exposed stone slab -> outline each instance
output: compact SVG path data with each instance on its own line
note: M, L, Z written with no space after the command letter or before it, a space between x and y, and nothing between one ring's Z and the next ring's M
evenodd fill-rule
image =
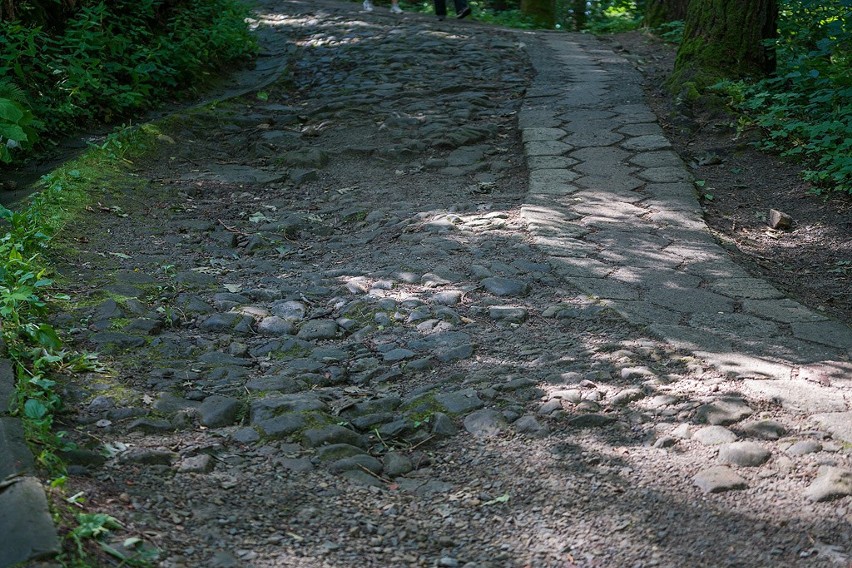
M0 482L8 476L25 473L30 473L34 471L34 462L32 454L26 443L23 428L19 419L10 417L0 417Z
M0 532L0 566L11 566L46 559L60 552L60 543L42 486L36 478L24 477L12 481L10 485L0 489Z
M801 413L809 413L820 412L824 413L843 412L847 410L847 405L841 393L834 389L799 379L791 379L772 381L747 379L742 384L742 389L745 394L765 400L780 402L785 409ZM852 426L849 427L850 441L852 441Z

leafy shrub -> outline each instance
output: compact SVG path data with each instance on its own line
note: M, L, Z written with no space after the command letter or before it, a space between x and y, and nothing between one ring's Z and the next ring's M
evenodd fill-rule
M165 4L160 0L123 0L78 2L75 9L62 24L50 23L45 11L36 9L42 2L23 2L18 11L23 20L0 23L0 85L16 81L26 95L12 105L3 106L8 116L22 115L17 126L30 128L20 145L31 144L36 133L42 133L42 139L50 139L90 121L109 121L152 106L176 94L188 94L209 83L215 71L245 59L256 51L256 46L246 27L247 9L235 0L188 0ZM21 138L21 131L10 129L6 131ZM164 5L174 5L170 11L164 11ZM10 159L7 151L0 158Z
M848 0L786 0L782 5L779 26L780 35L777 43L778 71L776 76L756 83L730 82L721 83L715 87L730 96L735 106L751 117L754 123L767 130L768 136L761 144L764 148L781 151L782 155L799 157L805 165L805 178L813 183L815 192L838 191L852 194L852 3Z

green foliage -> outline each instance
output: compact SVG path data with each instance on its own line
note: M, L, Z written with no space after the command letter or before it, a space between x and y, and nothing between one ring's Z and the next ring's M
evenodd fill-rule
M679 44L683 41L685 22L682 20L677 20L675 21L663 23L654 30L658 36L668 43Z
M9 81L0 79L0 162L12 162L12 156L10 150L17 148L28 148L39 139L34 128L37 124L31 112L22 104L26 96L24 91Z
M786 0L783 4L779 26L780 36L777 42L778 72L776 76L756 83L727 82L716 85L715 89L728 95L735 107L749 117L745 124L755 124L765 129L768 137L760 143L762 147L801 159L805 167L804 177L813 184L815 193L835 191L852 194L852 0Z
M643 15L636 7L635 2L623 1L609 1L605 2L591 2L588 14L587 29L590 33L599 34L619 33L634 30L641 26Z
M40 132L43 139L51 139L91 121L109 121L152 106L176 94L185 94L210 83L216 70L245 59L256 52L256 45L245 25L247 9L236 0L184 0L167 12L160 0L83 1L61 26L45 27L39 24L47 21L46 2L23 2L24 10L18 10L23 21L0 22L0 142L13 141L12 145L31 146ZM3 84L11 88L13 80L19 86L17 99L4 95ZM9 150L0 150L0 159L10 160Z
M42 179L42 189L26 208L14 212L0 205L0 332L8 350L8 356L15 364L17 380L17 412L23 420L28 440L34 449L40 464L53 474L62 472L64 467L57 455L58 451L70 447L62 432L54 432L54 416L63 410L58 377L64 374L96 369L97 361L95 356L67 351L57 331L45 321L50 305L68 298L53 291L54 284L46 269L45 253L50 237L86 204L85 190L88 185L109 178L125 156L131 156L157 133L147 128L133 131L122 130L108 137L106 141L79 159L66 165Z

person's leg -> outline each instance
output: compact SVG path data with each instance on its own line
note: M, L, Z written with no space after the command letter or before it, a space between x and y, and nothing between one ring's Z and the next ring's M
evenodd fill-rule
M435 12L439 19L444 19L447 13L446 6L446 0L434 0L434 4Z
M394 13L398 14L403 13L402 9L399 6L399 0L392 0L392 5L390 9L391 12Z
M467 0L454 0L456 14L458 19L461 19L471 14L471 10L468 4Z

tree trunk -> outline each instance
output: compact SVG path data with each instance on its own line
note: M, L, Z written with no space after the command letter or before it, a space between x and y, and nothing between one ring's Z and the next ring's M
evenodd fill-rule
M586 15L586 9L587 7L586 0L571 0L571 12L574 24L574 29L579 32L585 28L587 18Z
M778 0L694 0L689 3L685 25L683 42L678 50L674 72L668 84L676 91L682 91L684 87L698 91L723 79L736 79L765 76L775 70L775 48L764 46L764 40L777 38Z
M686 19L687 11L689 0L648 0L644 15L644 25L651 28L656 28L665 23Z
M530 17L541 25L550 28L554 28L556 21L556 4L555 0L521 0L521 12Z

